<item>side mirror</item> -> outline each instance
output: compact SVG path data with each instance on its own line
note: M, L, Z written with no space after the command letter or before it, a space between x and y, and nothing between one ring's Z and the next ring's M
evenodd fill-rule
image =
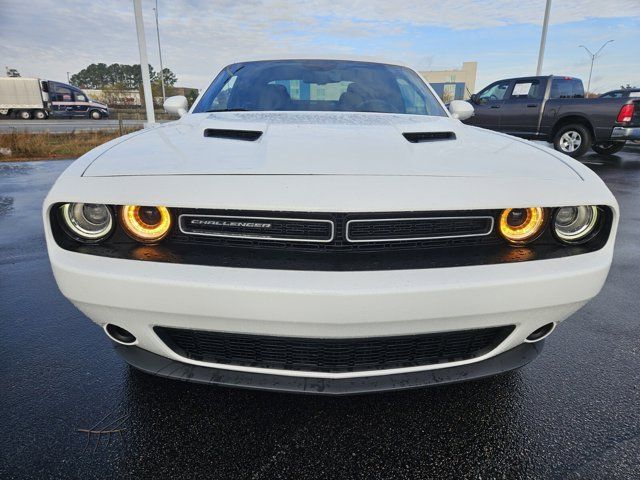
M466 120L474 115L474 107L468 102L460 100L453 100L449 105L449 112L451 113L452 117L461 120Z
M162 106L167 113L177 115L180 117L184 116L188 110L188 102L186 96L173 96L167 98Z
M471 94L470 99L471 103L475 104L479 104L478 94Z

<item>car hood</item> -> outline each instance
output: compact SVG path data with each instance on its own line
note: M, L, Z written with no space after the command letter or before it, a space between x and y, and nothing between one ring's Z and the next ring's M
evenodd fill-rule
M568 162L551 150L516 138L465 125L447 117L438 117L369 113L323 112L225 112L186 115L183 119L129 135L102 149L84 172L84 176L225 175L352 175L533 178L564 180L581 178ZM205 137L205 130L247 131L264 132L257 140ZM412 143L402 133L439 133L450 132L454 138Z

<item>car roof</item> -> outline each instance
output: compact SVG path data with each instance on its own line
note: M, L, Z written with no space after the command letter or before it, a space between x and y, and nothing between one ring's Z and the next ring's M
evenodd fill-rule
M640 92L640 88L631 88L629 89L616 89L608 91L603 94L622 92Z
M564 75L531 75L527 76L515 77L507 78L503 79L492 82L491 84L503 81L517 81L535 79L557 79L576 80L581 81L581 79L577 77L573 77Z
M337 61L351 61L383 64L400 66L409 68L413 68L402 62L374 56L356 55L347 55L343 54L339 55L296 54L290 56L284 57L281 55L257 55L247 58L241 57L231 62L232 64L239 63L245 63L261 61L287 61L304 60Z

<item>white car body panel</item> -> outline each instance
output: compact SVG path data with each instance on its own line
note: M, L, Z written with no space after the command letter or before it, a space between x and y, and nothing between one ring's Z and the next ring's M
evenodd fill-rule
M485 356L454 364L474 363L508 350L522 343L529 334L546 323L563 321L599 292L609 271L612 247L598 251L587 259L576 257L522 263L437 269L370 272L318 272L224 268L147 262L144 269L131 268L131 261L75 254L50 245L49 250L55 277L62 292L82 311L99 324L111 323L123 326L137 337L139 346L154 353L186 363L240 371L321 378L353 378L442 368L455 365L451 363L397 369L346 373L286 371L203 363L178 356L159 340L151 328L157 325L250 334L330 338L395 335L468 329L508 324L516 324L516 329L503 344ZM142 247L140 254L149 253Z
M48 250L56 280L63 294L97 324L116 323L136 335L138 347L176 361L228 370L290 376L338 379L430 370L478 362L519 346L532 331L550 322L562 322L601 290L612 260L618 217L617 201L594 172L573 159L527 141L468 126L452 118L370 113L320 112L231 112L212 114L186 114L181 120L113 140L81 157L64 172L49 193L43 211ZM276 212L419 212L589 205L609 206L613 212L611 232L605 247L591 253L544 260L448 268L377 271L312 271L217 267L110 258L63 250L54 240L49 219L52 204L77 202ZM178 356L153 331L154 325L250 334L327 338L402 335L509 325L517 327L497 349L472 360L389 370L343 373L289 371L204 363ZM262 136L254 142L204 137L205 128L263 131ZM407 141L401 133L454 131L457 139L414 144ZM140 257L153 258L153 248L140 246Z
M527 154L531 148L528 144L503 135L494 135L490 142L486 131L465 125L446 117L442 117L365 113L321 112L256 112L238 113L192 114L184 120L150 130L137 137L135 142L123 141L98 157L84 172L84 176L213 175L358 175L464 177L575 179L577 173L554 154L540 155L535 163L527 160ZM251 142L205 137L203 132L206 128L260 131L264 132L259 140ZM448 140L411 144L401 134L407 132L438 132L453 131L458 141ZM461 155L461 145L473 145L473 155ZM128 159L131 154L138 160L134 163Z
M483 179L464 177L443 178L439 177L388 176L333 176L311 175L300 176L234 175L207 176L189 175L177 176L75 177L68 171L60 177L46 202L80 202L90 197L93 203L140 204L164 205L170 207L212 208L250 210L260 206L260 210L324 212L363 212L424 211L502 208L507 204L516 208L533 205L546 206L559 206L592 204L615 205L615 200L608 190L599 188L591 190L588 185L599 186L600 179L585 175L586 180L566 181L546 180L542 186L528 179ZM392 191L394 195L379 195L385 191Z

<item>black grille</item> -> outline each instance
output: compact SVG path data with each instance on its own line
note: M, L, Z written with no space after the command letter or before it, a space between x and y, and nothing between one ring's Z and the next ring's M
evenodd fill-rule
M465 360L480 356L494 349L514 330L513 325L490 328L444 332L406 336L340 339L329 339L262 336L160 327L153 328L161 339L177 354L193 360L229 365L312 372L351 372L388 369L428 365Z
M278 218L242 216L230 216L191 214L182 214L179 219L180 230L186 234L230 238L242 238L272 240L296 240L312 242L328 242L332 240L333 234L333 222L327 220L299 219L282 217Z
M459 236L463 237L488 235L492 231L493 223L493 217L455 217L373 220L354 220L349 222L347 226L347 237L350 241L361 242L380 240L401 240L439 238L443 238Z
M200 209L175 209L177 215L183 218L201 216L231 216L250 220L259 217L288 218L297 218L297 222L292 222L290 227L281 227L292 236L274 235L274 238L249 238L235 235L227 237L196 235L176 229L170 237L170 241L182 244L194 244L243 249L253 249L257 252L263 250L294 252L364 252L413 251L425 249L465 246L493 245L504 243L494 231L487 235L479 235L479 231L485 233L492 220L488 218L478 220L474 217L495 217L498 212L490 210L475 211L431 212L423 213L415 212L363 214L345 213L301 213L289 212L227 211ZM384 220L380 226L371 227L371 238L365 239L366 232L359 233L370 223L359 220ZM330 222L318 224L309 221L307 228L313 223L314 228L322 229L314 231L301 229L306 220L324 220ZM347 223L353 228L358 225L353 241L347 241ZM333 227L333 236L331 241L321 241L328 233L327 226ZM401 237L411 230L425 233L417 237L409 236ZM383 229L398 228L398 232L390 235ZM305 235L318 235L310 241L303 241ZM463 217L462 219L445 221L442 217ZM427 232L438 232L434 239ZM414 218L422 218L422 222L414 222Z

